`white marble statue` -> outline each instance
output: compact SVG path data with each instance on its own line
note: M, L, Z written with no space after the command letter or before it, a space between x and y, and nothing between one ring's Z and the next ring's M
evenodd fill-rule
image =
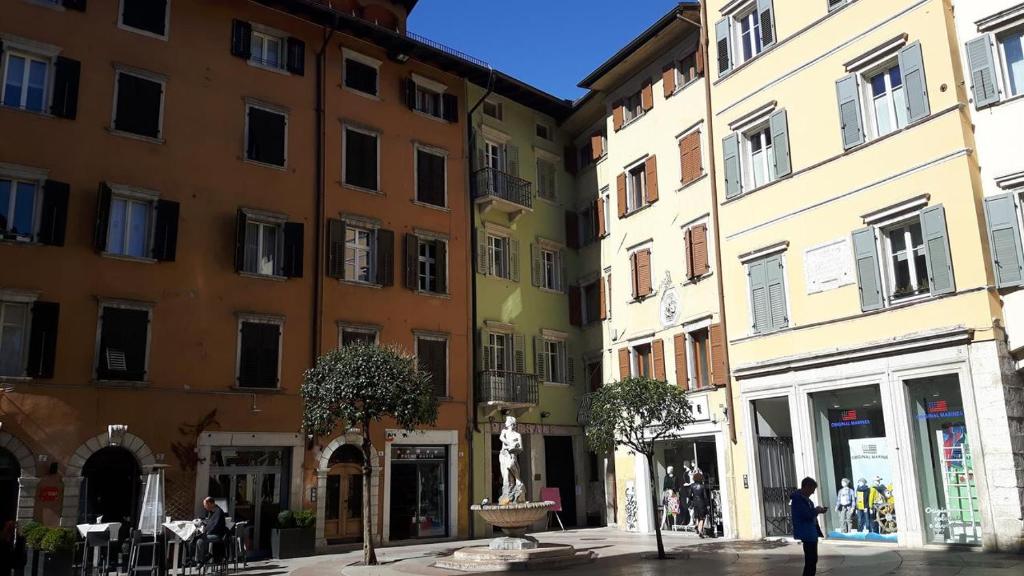
M505 425L499 436L502 446L499 456L499 461L503 482L502 495L499 500L499 505L507 505L511 503L523 502L524 485L520 478L520 471L518 461L518 457L522 450L522 437L516 430L516 417L508 416L505 421Z

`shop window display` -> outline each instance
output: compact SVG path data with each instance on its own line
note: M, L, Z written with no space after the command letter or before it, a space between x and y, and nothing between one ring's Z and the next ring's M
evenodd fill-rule
M721 505L716 443L714 438L700 438L672 440L656 443L655 450L656 473L658 477L658 485L661 489L657 521L661 524L661 529L675 531L697 531L690 490L695 474L702 474L703 482L710 499L707 512L709 516L704 528L707 535L722 535Z
M897 542L898 520L896 512L897 493L892 482L892 462L887 440L878 385L860 387L816 393L811 396L817 433L816 448L820 470L821 500L831 507L825 518L829 538Z
M982 542L978 496L958 377L954 374L938 377L906 381L910 405L911 427L918 469L918 480L924 517L926 536L930 543L978 545Z

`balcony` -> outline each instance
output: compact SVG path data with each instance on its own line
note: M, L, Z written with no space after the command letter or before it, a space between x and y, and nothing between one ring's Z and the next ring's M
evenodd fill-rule
M524 212L532 209L532 187L529 181L493 168L488 167L476 171L473 175L472 183L474 200L481 208L482 213L492 209L508 214L511 221L515 220Z
M477 402L491 407L510 408L523 408L535 406L539 403L539 391L537 377L533 374L491 370L478 373L477 388Z

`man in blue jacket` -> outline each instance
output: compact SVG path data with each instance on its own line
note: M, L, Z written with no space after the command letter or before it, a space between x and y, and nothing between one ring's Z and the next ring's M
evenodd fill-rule
M815 505L810 499L817 487L817 482L809 476L802 480L800 489L793 492L791 496L791 508L795 539L802 541L805 558L803 576L814 576L816 572L817 554L817 545L821 532L817 522L817 516L826 512L827 508Z

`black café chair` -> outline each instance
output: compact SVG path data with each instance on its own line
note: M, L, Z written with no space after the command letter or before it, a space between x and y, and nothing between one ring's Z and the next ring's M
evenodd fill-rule
M84 546L81 571L82 576L93 574L94 568L101 569L100 575L107 576L109 573L111 554L111 545L110 532L107 530L97 532L88 532L84 541ZM95 554L100 554L100 558L99 563L95 561ZM92 560L89 556L93 556Z

